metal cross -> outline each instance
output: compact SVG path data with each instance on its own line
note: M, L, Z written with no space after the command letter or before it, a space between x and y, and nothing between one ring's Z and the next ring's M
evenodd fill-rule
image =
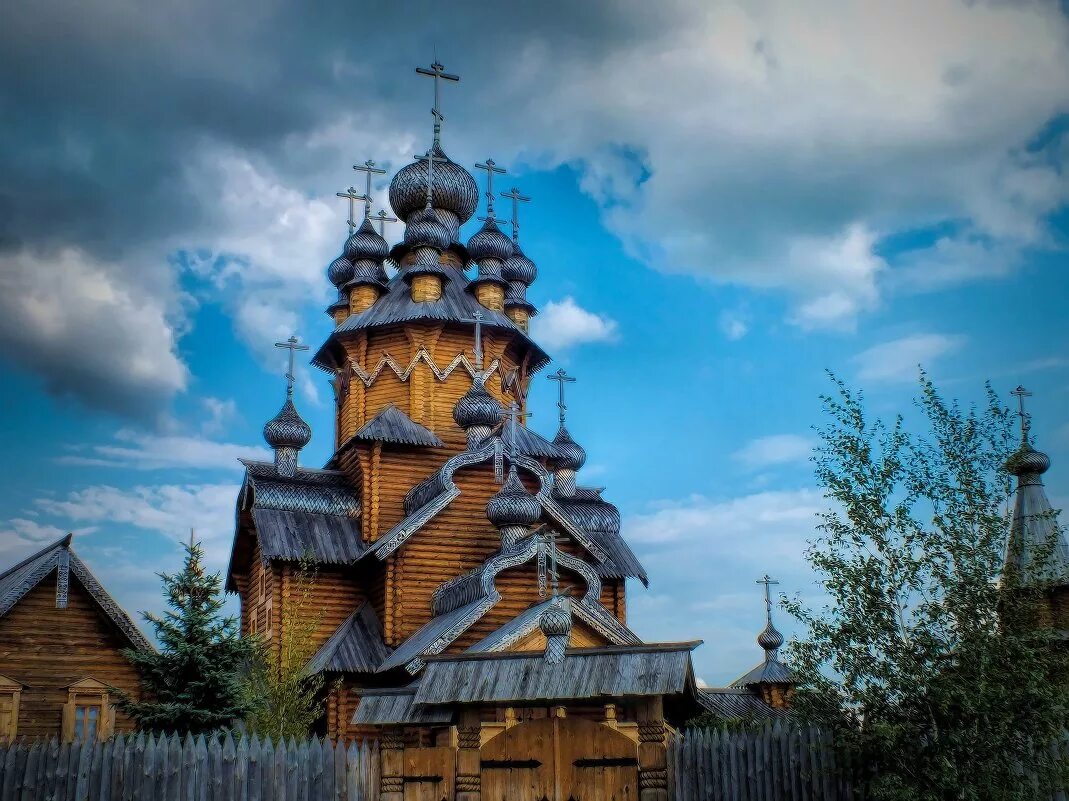
M566 416L565 391L565 383L572 383L576 382L576 378L569 376L563 368L559 368L557 372L551 375L547 376L548 380L557 381L559 386L559 397L557 405L559 410L559 420L562 427L564 425Z
M374 174L386 175L386 170L377 168L373 160L368 160L362 165L353 165L355 171L366 173L366 188L363 198L365 202L365 217L369 219L372 199L372 179Z
M349 201L349 214L348 223L351 235L356 227L354 216L354 205L356 200L361 200L368 201L368 197L363 195L356 194L355 188L351 186L346 193L336 193L337 197L342 198L347 198Z
M508 442L510 457L512 456L512 449L514 448L516 436L516 428L519 418L532 416L531 412L521 412L517 401L512 401L505 412L505 416L509 418L508 425Z
M398 218L387 215L384 209L380 209L377 215L373 215L379 223L379 230L380 236L384 237L384 229L386 223L398 222Z
M434 177L434 166L435 162L444 162L446 159L440 159L435 156L432 148L424 156L413 156L419 163L426 162L428 167L426 194L426 208L432 208L432 196Z
M474 352L477 370L481 373L483 366L482 331L482 321L485 315L478 310L473 313L472 317L475 322L475 343Z
M772 603L770 586L774 585L778 585L780 582L771 578L768 574L765 574L762 579L757 580L756 583L765 585L765 595L767 620L771 625L772 619Z
M440 110L440 103L439 80L460 82L459 76L444 72L444 66L435 60L430 68L417 67L416 72L421 75L432 77L434 81L434 105L432 111L434 122L434 143L438 144L440 140L441 124L444 118Z
M287 391L287 396L292 396L295 379L294 372L294 357L296 351L308 351L310 346L298 344L298 340L295 336L291 336L286 342L276 342L275 347L281 348L289 350L288 363L288 371L286 375L288 384Z
M494 174L502 175L506 174L506 170L497 166L492 158L488 158L485 163L476 163L474 166L487 172L487 189L486 193L487 201L487 220L495 220L494 209L494 203L493 180Z
M519 223L518 210L520 202L528 202L532 199L527 196L523 196L515 186L508 192L501 193L502 197L512 200L512 217L511 221L512 229L512 237L514 242L518 242Z
M547 572L545 560L539 560L539 572L540 596L545 597L545 588L547 573L552 591L552 597L558 596L559 580L558 562L556 553L558 540L555 532L547 530L544 535L545 550L548 554L549 567Z
M1023 386L1019 386L1010 393L1018 398L1018 404L1019 408L1018 413L1021 422L1022 442L1027 444L1030 430L1030 415L1026 413L1024 398L1033 396L1033 392L1027 391Z

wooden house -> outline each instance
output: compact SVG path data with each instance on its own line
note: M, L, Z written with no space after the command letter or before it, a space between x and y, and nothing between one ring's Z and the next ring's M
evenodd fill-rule
M70 534L0 573L0 736L59 736L66 741L83 738L105 739L114 732L133 729L132 722L114 707L112 687L135 695L139 686L136 672L121 651L128 648L139 649L152 647L125 611L112 598L73 549Z

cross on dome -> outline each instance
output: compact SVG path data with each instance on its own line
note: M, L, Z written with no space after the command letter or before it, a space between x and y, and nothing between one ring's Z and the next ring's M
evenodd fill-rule
M379 232L380 236L384 237L385 224L399 221L397 217L389 216L384 209L382 209L373 217L379 222Z
M482 331L482 322L484 315L482 311L476 310L471 317L475 323L475 338L474 353L477 371L481 374L483 366Z
M338 198L347 198L349 201L349 217L347 221L351 235L356 227L354 216L355 206L355 201L362 200L369 203L369 196L361 195L356 194L355 188L350 186L346 192L335 193Z
M764 585L764 589L766 606L766 613L767 621L770 625L772 621L772 612L771 585L778 585L780 582L771 578L767 573L762 578L756 581L755 583Z
M487 158L484 163L475 163L475 168L485 170L487 174L487 188L486 192L487 204L487 217L478 219L485 221L496 219L494 213L494 205L493 178L495 174L503 175L507 173L504 168L498 167L492 158Z
M292 335L289 339L284 342L275 342L275 347L289 350L288 361L288 370L286 375L287 381L287 395L292 397L295 379L294 372L294 357L296 351L308 351L310 346L298 344L298 339Z
M416 67L416 73L433 78L434 82L434 104L432 111L434 122L433 136L435 145L440 142L441 124L444 118L440 110L440 91L439 84L440 80L459 82L460 76L444 72L444 66L435 59L430 68Z
M1025 411L1025 398L1034 394L1020 385L1009 394L1011 394L1017 397L1018 401L1018 415L1020 419L1020 423L1022 439L1022 444L1028 444L1031 422L1031 415Z
M432 208L433 198L434 174L434 166L436 162L441 163L447 160L436 155L433 148L424 155L420 156L418 155L413 157L420 163L426 162L428 167L427 173L426 192L426 209Z
M353 171L364 172L366 177L366 186L364 195L362 197L365 203L365 218L370 218L370 212L372 200L372 185L373 175L377 174L382 175L386 175L386 170L377 168L373 160L368 160L362 165L353 165Z
M531 197L522 195L517 188L513 187L510 191L501 193L501 197L512 200L512 216L511 221L513 242L518 242L519 224L519 203L524 202L530 202Z
M558 392L559 396L557 405L559 412L559 421L562 427L565 422L567 408L565 402L565 383L576 383L576 378L568 375L564 369L560 368L557 372L546 377L549 380L558 382Z

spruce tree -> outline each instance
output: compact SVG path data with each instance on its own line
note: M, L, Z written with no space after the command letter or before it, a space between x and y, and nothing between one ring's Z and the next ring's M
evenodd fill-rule
M159 651L126 650L126 654L140 675L141 699L118 691L117 703L120 709L135 719L141 728L154 731L207 733L227 726L247 713L246 695L242 692L242 676L254 652L254 644L241 636L235 618L222 616L221 580L218 573L208 575L202 567L203 548L191 538L186 550L183 568L178 574L159 573L168 607L161 617L151 613L142 614L155 630Z

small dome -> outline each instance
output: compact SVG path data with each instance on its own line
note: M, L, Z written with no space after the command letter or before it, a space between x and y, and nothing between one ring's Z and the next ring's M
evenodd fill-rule
M461 224L468 221L474 214L478 204L479 192L475 179L463 168L450 160L436 143L431 150L435 156L431 206L454 213ZM413 213L425 207L428 169L427 161L418 161L404 167L396 173L390 184L389 193L390 204L399 218L407 222Z
M572 626L571 615L567 599L562 598L542 612L539 622L540 628L543 634L548 637L555 636L565 636L570 634Z
M555 462L558 467L563 469L580 470L585 463L587 455L584 449L574 441L565 426L561 426L552 443L562 456Z
M311 438L312 434L311 428L300 416L293 404L291 398L287 398L285 403L277 415L265 424L263 434L268 445L275 449L285 447L300 449L307 445Z
M769 622L765 629L758 636L757 641L761 648L767 651L776 651L783 645L784 639L781 633Z
M524 255L518 243L513 245L513 252L504 263L502 271L503 277L509 281L519 281L527 285L533 283L537 275L537 269L534 263Z
M343 256L341 256L336 259L328 266L327 271L328 278L336 287L340 287L352 279L354 271L353 263Z
M473 427L480 426L491 428L499 424L503 418L504 411L500 403L489 394L481 383L476 380L468 392L459 400L454 408L453 416L458 425L465 430Z
M424 208L412 216L405 230L404 239L405 244L411 247L422 245L442 250L448 247L452 238L448 229L438 218L433 209Z
M1050 466L1050 459L1046 454L1035 450L1027 443L1023 443L1019 449L1007 460L1006 469L1011 473L1019 477L1030 474L1040 475L1046 472Z
M355 263L351 283L356 284L372 284L385 286L387 282L385 271L381 263L373 261L369 259L361 259Z
M528 492L519 479L515 467L511 466L507 480L499 492L489 499L486 509L487 518L496 526L526 526L533 525L541 518L542 508L540 502Z
M345 246L345 256L354 262L360 259L368 259L373 261L380 262L388 255L389 248L386 242L375 229L369 218L365 218L360 226L347 240Z
M513 245L511 241L498 227L495 221L491 219L487 219L484 224L468 241L467 248L469 257L477 261L489 258L496 259L504 263L513 253Z

